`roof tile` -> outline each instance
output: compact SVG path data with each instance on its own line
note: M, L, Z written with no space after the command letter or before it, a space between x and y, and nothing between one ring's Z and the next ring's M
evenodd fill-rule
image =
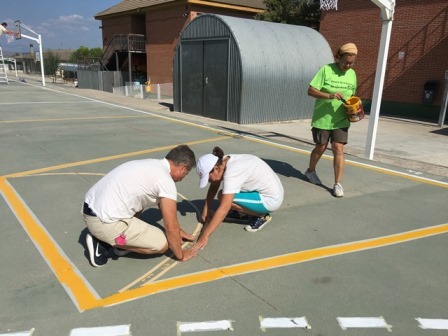
M179 1L177 0L124 0L119 3L94 15L96 19L100 19L105 16L113 14L117 14L125 12L138 10L161 4ZM253 8L260 9L264 9L265 7L263 0L228 0L210 1L206 0L203 2L210 2L211 4L215 3L232 5Z

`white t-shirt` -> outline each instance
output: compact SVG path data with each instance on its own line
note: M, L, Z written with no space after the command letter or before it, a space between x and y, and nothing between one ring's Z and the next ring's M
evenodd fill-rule
M235 194L240 192L255 191L259 192L265 207L270 211L276 210L282 205L284 194L284 190L280 180L274 171L270 168L268 164L258 157L250 154L229 154L230 158L227 163L223 181L223 194Z
M177 189L175 183L170 174L169 162L165 159L159 160L151 159L131 161L123 164L114 169L97 182L86 194L85 201L93 212L104 222L109 223L117 221L121 219L132 218L138 212L155 205L159 204L161 198L169 198L177 201Z

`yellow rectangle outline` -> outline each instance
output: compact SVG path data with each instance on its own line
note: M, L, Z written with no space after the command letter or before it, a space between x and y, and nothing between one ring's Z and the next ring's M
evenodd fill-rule
M6 175L0 178L0 190L12 208L12 210L19 219L30 237L40 249L58 279L71 293L79 310L82 311L104 306L114 305L164 291L214 281L225 278L304 262L343 254L356 252L404 242L427 237L448 232L448 224L444 224L407 232L366 240L341 245L331 246L288 254L205 271L155 282L149 285L114 294L105 298L97 299L89 287L73 268L71 262L61 255L44 229L36 222L12 187L7 182L6 178L15 178L77 166L151 153L172 148L177 145L171 145L158 148L100 158L27 171ZM446 184L423 180L417 177L413 177L371 166L359 164L353 162L349 164L379 171L384 173L398 176L446 188ZM186 144L191 145L230 139L232 134L204 140L194 141ZM270 143L275 147L280 147L299 152L305 152L291 147ZM264 143L265 141L243 136L247 140Z

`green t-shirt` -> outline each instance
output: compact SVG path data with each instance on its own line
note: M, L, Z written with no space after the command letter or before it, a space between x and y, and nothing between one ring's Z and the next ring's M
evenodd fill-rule
M357 85L357 79L355 71L352 69L345 71L340 70L336 64L332 63L323 66L311 81L310 85L320 91L331 94L338 92L342 94L346 100L355 94ZM320 129L329 130L342 128L351 126L348 120L343 106L341 101L336 99L325 99L317 98L315 102L314 111L312 119L312 126Z

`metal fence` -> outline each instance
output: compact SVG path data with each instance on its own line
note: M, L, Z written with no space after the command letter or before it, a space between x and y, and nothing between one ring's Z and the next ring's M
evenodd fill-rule
M138 99L148 99L161 101L165 100L169 100L173 98L173 83L153 84L147 85L136 82L132 83L126 82L126 86L117 87L113 87L113 93L119 95L137 98Z

